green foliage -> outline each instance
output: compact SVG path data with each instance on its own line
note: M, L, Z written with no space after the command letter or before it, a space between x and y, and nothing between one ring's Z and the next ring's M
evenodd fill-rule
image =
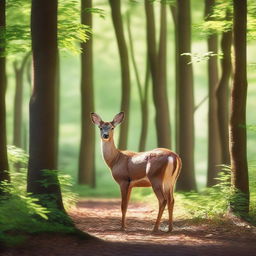
M243 208L245 204L248 199L245 195L240 192L232 187L230 183L231 175L231 171L230 166L222 165L222 170L219 174L217 179L219 183L210 188L206 188L202 191L198 193L194 192L186 193L179 193L178 195L179 201L182 201L182 211L188 213L189 218L196 219L217 219L221 220L226 214L230 210L230 206L235 205L237 210L236 214L241 216L254 223L256 222L256 206L255 202L256 196L256 178L252 175L255 170L255 166L250 166L250 189L251 187L250 196L250 206L249 215L244 216L243 212Z
M60 50L69 52L70 51L77 54L80 53L80 45L77 43L85 42L89 37L88 33L91 33L91 28L80 23L80 1L76 0L65 0L59 1L58 10L58 42Z
M87 13L90 12L94 14L100 15L99 16L99 17L105 19L106 15L105 11L103 9L97 8L85 8L85 10L81 10Z
M206 61L210 59L210 57L217 56L220 58L222 57L222 55L214 53L210 51L209 52L203 53L196 52L192 53L182 53L181 56L189 56L191 57L191 61L186 64L190 64L197 63L202 61Z
M248 38L251 40L255 40L256 38L256 5L255 1L251 0L249 0L248 3L249 9L248 7L247 23L248 27L247 29L248 34Z
M72 208L78 200L78 198L77 194L73 192L72 188L74 184L72 179L70 175L62 173L62 172L55 170L41 170L43 171L43 175L45 179L38 181L40 185L46 188L53 185L61 185L61 190L63 195L63 202L65 206L66 209ZM47 201L51 202L56 200L49 200L52 198L47 198L47 194L46 196L42 196L44 197L42 201ZM52 206L48 206L48 208L55 208Z
M6 11L7 11L6 20L6 28L0 28L0 46L5 44L6 49L5 54L16 58L31 50L30 18L31 10L31 1L27 0L7 0ZM60 50L75 53L80 53L80 47L78 43L85 42L89 38L90 28L80 23L80 1L76 0L65 0L59 1L58 10L58 43ZM101 11L98 8L98 13Z
M219 173L218 179L218 184L210 188L205 188L202 192L198 193L194 192L186 193L182 194L184 202L184 207L193 218L205 219L210 219L218 217L218 218L222 217L227 211L232 193L230 185L230 168L227 166L223 166L223 171Z
M232 19L229 18L232 17L233 8L232 7L232 1L230 0L217 0L215 3L212 13L212 15L208 16L203 23L197 26L196 26L201 32L201 34L206 35L210 35L215 33L224 32L228 31L232 29Z
M230 30L232 30L233 24L233 19L232 21L233 13L233 1L231 0L216 0L213 10L212 15L208 16L204 21L204 22L198 25L195 25L195 28L200 31L201 35L210 35L215 33L219 33L226 32ZM249 0L247 6L248 10L247 21L247 25L248 39L251 40L255 40L256 36L256 5L255 1L251 0Z
M26 180L27 176L26 174L28 157L23 150L16 148L13 146L8 146L8 152L11 169L10 174L12 183L3 182L1 185L7 194L1 198L0 205L0 242L7 244L22 242L25 237L24 235L29 233L46 232L72 232L74 229L68 216L63 212L57 209L56 208L50 195L46 195L34 197L31 193L26 193ZM66 175L60 175L60 183L62 187L62 192L66 208L70 208L76 201L77 197L71 190L72 182L70 176ZM52 171L46 171L47 175L53 175ZM48 202L43 207L40 202ZM44 183L46 186L50 184Z

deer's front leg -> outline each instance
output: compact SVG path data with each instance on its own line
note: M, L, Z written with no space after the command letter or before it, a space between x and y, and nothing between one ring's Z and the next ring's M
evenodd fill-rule
M122 220L122 224L121 229L124 230L125 230L126 224L126 215L128 204L130 197L131 190L130 186L130 182L128 181L124 181L119 184L120 186L122 202L121 202Z

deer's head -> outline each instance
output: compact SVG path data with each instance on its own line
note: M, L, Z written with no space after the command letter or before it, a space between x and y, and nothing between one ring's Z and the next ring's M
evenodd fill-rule
M95 113L91 113L91 117L92 121L95 125L99 127L100 131L101 139L105 141L107 141L113 138L113 132L115 127L123 121L124 117L124 112L119 112L121 113L117 114L111 122L104 122L99 115Z

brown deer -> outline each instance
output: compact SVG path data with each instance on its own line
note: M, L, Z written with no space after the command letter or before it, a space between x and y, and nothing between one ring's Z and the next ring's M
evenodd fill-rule
M123 121L124 117L124 112L119 112L110 123L102 121L101 117L95 113L91 113L92 122L100 128L100 132L102 144L102 151L105 162L111 170L113 177L120 187L122 200L121 204L122 218L122 230L124 230L126 222L125 221L126 213L132 187L148 187L152 186L154 192L159 202L159 209L157 219L155 223L153 231L158 231L161 218L166 205L168 205L169 221L169 231L173 230L172 229L174 199L173 192L175 184L180 172L182 163L180 157L169 149L161 148L154 149L150 151L137 153L129 151L122 151L116 148L113 135L115 127Z

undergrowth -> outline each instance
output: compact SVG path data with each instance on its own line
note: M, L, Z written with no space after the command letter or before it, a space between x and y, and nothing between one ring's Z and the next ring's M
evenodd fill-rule
M74 229L69 219L65 213L59 210L52 204L45 206L41 206L39 199L26 192L27 178L27 167L28 157L23 150L10 146L8 148L8 152L10 168L11 183L2 183L1 186L6 193L6 196L2 196L0 203L0 243L7 245L13 245L21 242L25 239L27 234L46 232L68 233L73 231ZM58 176L62 189L63 201L66 209L72 207L78 199L77 195L71 191L72 181L69 175L63 174L60 172Z
M214 222L222 222L225 218L233 199L234 189L230 185L230 178L231 174L230 167L222 165L221 168L222 170L216 178L218 182L214 187L206 188L199 192L175 192L174 195L175 199L174 214L176 218L187 219L192 220L196 222L202 220L210 220ZM250 178L250 207L249 214L245 217L248 221L255 225L256 223L256 178L254 174L256 170L256 167L251 165L249 168ZM143 189L134 190L132 193L132 200L137 201L142 201L152 203L156 207L157 200L151 188ZM238 194L238 197L236 197L236 200L240 200L243 204L243 197Z

